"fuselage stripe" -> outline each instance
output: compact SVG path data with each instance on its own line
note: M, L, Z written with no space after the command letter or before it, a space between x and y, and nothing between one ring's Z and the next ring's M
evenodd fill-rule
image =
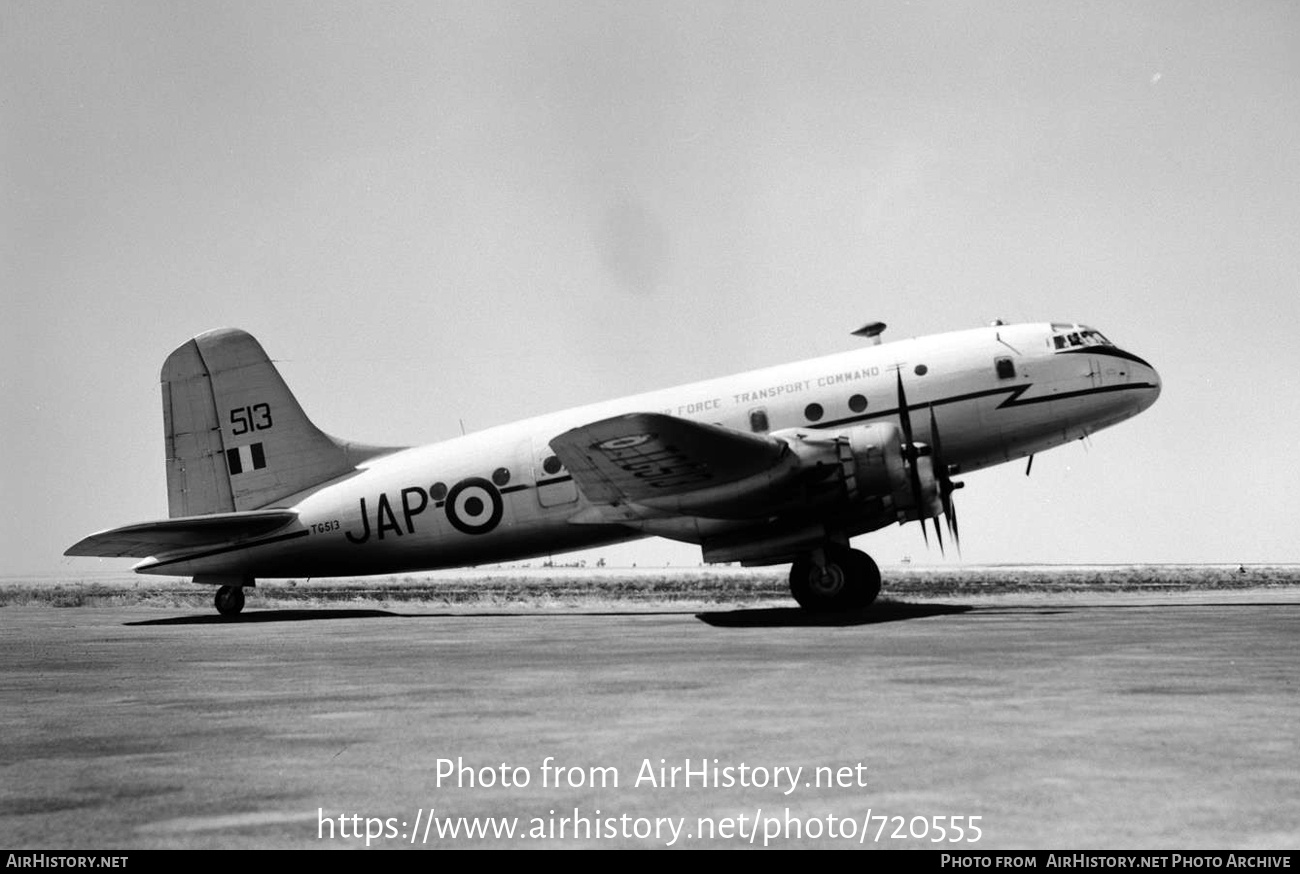
M572 480L571 474L557 477L539 480L536 482L536 486L540 488L540 487L552 485L570 481Z
M1014 386L1008 386L907 405L908 412L1005 394L1007 398L998 405L998 409L1042 403L1110 392L1157 388L1149 383L1135 383L1086 389L1021 400L1021 396L1032 387L1033 382ZM900 408L894 408L808 425L813 429L824 430L874 419L898 416Z

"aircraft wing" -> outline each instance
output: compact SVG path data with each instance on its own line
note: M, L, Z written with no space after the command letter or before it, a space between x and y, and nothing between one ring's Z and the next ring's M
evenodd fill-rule
M147 557L170 551L227 543L253 537L273 531L295 520L298 514L292 509L236 512L183 517L133 524L90 535L66 550L64 555L75 556L122 557Z
M768 491L791 471L792 454L787 443L767 435L749 433L656 413L634 413L598 421L567 431L550 441L551 447L570 472L583 494L593 503L617 506L630 503L667 512L696 513L724 517L750 516L761 509L762 502L754 502L754 491Z

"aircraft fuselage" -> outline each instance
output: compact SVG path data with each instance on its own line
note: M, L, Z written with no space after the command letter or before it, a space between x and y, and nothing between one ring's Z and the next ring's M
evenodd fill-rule
M272 534L200 549L155 555L135 567L143 573L257 578L380 574L518 560L658 534L692 542L746 524L734 519L624 523L602 520L557 457L549 441L571 428L626 413L659 413L747 433L828 435L879 422L899 423L900 374L916 443L932 443L931 415L941 431L943 461L953 473L964 473L1020 458L1075 440L1134 415L1153 403L1160 391L1160 378L1147 362L1110 344L1055 340L1085 331L1078 326L1035 324L991 327L873 345L838 354L571 409L369 459L352 472L272 503L297 512L297 521ZM896 520L891 516L850 523L849 537ZM669 459L651 476L683 476ZM259 414L251 404L238 421L256 428ZM230 470L256 464L251 446Z

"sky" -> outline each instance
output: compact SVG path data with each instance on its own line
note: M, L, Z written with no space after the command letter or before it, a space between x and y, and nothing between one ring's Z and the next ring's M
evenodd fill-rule
M1142 416L1034 460L973 473L959 494L963 556L926 551L915 523L854 540L881 562L1300 562L1294 505L1300 482L1300 5L1289 2L714 2L118 3L9 0L0 6L0 493L0 574L82 576L133 562L63 557L66 547L92 531L167 516L158 371L167 353L204 329L236 325L257 335L312 418L330 434L385 445L429 442L578 404L855 348L851 331L872 319L889 323L886 340L963 329L992 321L1083 321L1154 364L1163 378L1162 398ZM698 548L650 541L600 552L613 564L696 564Z

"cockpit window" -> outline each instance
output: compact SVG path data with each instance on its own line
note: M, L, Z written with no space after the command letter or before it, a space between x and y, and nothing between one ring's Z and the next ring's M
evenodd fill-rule
M1057 350L1088 346L1114 346L1109 340L1099 332L1085 326L1053 324L1053 335L1048 339L1049 348Z

